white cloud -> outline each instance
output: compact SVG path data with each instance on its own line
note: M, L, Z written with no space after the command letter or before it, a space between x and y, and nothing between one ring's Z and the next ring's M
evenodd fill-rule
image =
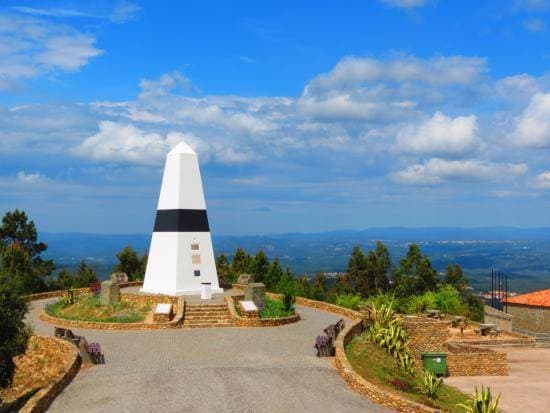
M427 2L427 0L380 0L384 3L394 7L404 8L406 9L424 6Z
M436 112L431 118L422 123L414 125L407 125L401 128L397 134L397 140L396 147L398 151L417 154L444 155L462 155L472 151L478 145L476 135L477 126L476 119L474 115L451 118L440 112Z
M7 89L19 80L57 71L75 71L87 64L89 60L103 53L103 51L95 47L95 37L90 34L84 34L67 25L53 23L47 20L33 17L5 14L0 14L0 87Z
M77 154L88 157L97 161L121 163L130 162L141 164L149 164L154 165L159 164L169 150L171 146L167 139L156 133L147 133L130 124L124 124L108 121L101 121L99 124L99 132L85 139L82 143L76 150Z
M524 164L513 164L495 163L477 160L445 160L436 158L432 158L423 164L416 164L404 170L395 172L390 177L396 182L406 184L420 185L433 184L439 184L450 181L482 181L505 180L526 174L529 168Z
M524 22L524 26L528 31L533 32L542 32L546 30L546 25L545 21L539 18L534 18Z
M548 189L550 189L550 171L544 171L536 176L535 181L535 186L539 188Z
M515 120L515 128L509 138L514 146L539 148L550 147L550 93L537 93L532 97L528 106L519 117Z
M19 183L26 184L34 184L44 182L48 182L49 180L48 178L41 174L37 172L35 173L27 173L24 171L19 171L17 174L17 180Z
M43 9L28 7L20 6L18 7L12 7L11 9L18 12L30 15L38 16L53 17L95 17L88 13L77 10L61 8Z
M110 21L117 23L123 23L128 21L137 20L141 7L134 3L123 1L122 0L115 8L112 12L109 17Z

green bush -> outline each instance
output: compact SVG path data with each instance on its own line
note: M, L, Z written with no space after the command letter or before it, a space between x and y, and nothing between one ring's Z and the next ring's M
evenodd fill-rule
M13 357L23 353L26 351L28 339L30 335L30 330L24 323L24 318L27 311L27 304L18 294L14 292L10 285L0 280L0 387L5 387L11 384L15 368Z
M366 302L366 305L370 307L380 308L383 305L392 309L392 310L396 310L396 301L394 295L387 293L379 293L381 294L374 295L369 297Z
M436 306L436 294L432 292L427 292L421 295L409 297L404 305L404 309L407 314L420 314L424 313L429 309L434 309Z
M357 294L347 294L343 295L337 295L334 303L338 306L354 310L358 310L363 306L364 302L361 296Z
M285 309L285 303L282 301L276 300L266 297L265 302L264 308L260 312L260 318L280 318L289 316L294 314L294 309L292 306L290 310Z
M467 404L457 404L457 407L463 408L466 412L471 413L498 413L498 405L500 398L500 393L494 401L489 387L485 388L484 389L483 385L480 393L476 386L475 392L471 401Z
M441 286L435 295L435 305L437 309L444 313L448 314L459 315L463 315L467 314L467 307L463 302L458 292L455 288L450 285Z

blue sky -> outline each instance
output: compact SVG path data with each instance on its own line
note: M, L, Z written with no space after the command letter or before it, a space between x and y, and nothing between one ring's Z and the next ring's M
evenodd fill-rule
M4 1L0 6L0 211L18 208L27 210L42 230L56 232L142 233L151 231L165 155L179 140L186 140L200 156L211 226L217 234L254 234L384 226L550 226L550 0L449 1L439 0L367 0L346 2L344 7L333 2L154 2Z

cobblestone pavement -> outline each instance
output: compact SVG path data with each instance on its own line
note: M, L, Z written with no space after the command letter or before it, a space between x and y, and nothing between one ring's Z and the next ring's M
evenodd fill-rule
M229 412L365 412L378 412L387 411L353 392L339 376L329 360L316 358L313 346L314 338L329 324L338 319L336 315L298 306L302 321L286 326L267 328L214 328L177 330L127 331L73 330L78 334L85 335L88 341L99 341L105 354L106 364L83 369L50 406L51 412ZM53 326L38 320L38 313L51 299L32 302L29 322L38 333L53 335Z
M482 385L486 387L490 386L493 396L501 394L499 406L503 411L511 413L518 412L550 412L550 347L546 346L524 347L517 347L501 346L493 349L507 353L509 368L509 376L450 377L446 379L447 384L454 386L469 394L473 394L477 386L480 390Z

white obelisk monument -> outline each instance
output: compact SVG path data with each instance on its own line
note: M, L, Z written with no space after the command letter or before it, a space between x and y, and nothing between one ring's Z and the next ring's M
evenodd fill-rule
M213 293L223 292L219 285L207 215L205 202L197 154L186 143L182 142L174 148L167 155L157 211L142 292L149 293L173 295L200 294L204 284L209 284Z

